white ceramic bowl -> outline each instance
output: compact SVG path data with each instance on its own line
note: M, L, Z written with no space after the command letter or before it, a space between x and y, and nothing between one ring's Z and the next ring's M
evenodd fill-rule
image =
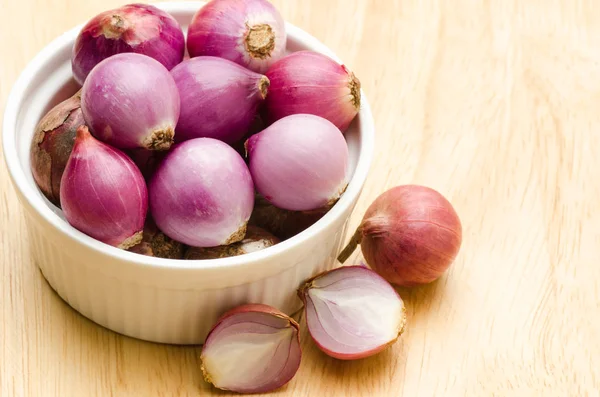
M361 112L345 135L349 146L352 179L343 197L321 220L295 237L262 251L237 257L199 261L171 260L141 256L106 245L87 236L70 226L64 219L60 210L50 204L36 187L30 171L29 149L35 125L50 108L76 91L77 87L71 77L70 54L79 26L60 36L40 52L24 70L11 91L5 112L3 128L3 146L5 158L12 180L25 213L33 257L51 286L73 308L96 323L122 334L150 341L180 344L197 344L202 342L218 316L226 310L243 303L256 302L272 305L289 314L298 310L301 306L295 290L305 279L334 266L346 229L346 224L364 184L372 158L374 146L374 126L368 102L363 94ZM300 29L288 24L288 51L308 49L324 53L339 61L335 55L319 41ZM158 4L161 8L172 14L186 31L189 22L202 3L187 2Z

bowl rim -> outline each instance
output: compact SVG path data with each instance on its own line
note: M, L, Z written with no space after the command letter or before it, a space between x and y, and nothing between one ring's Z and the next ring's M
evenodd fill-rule
M204 260L191 260L169 259L145 256L117 248L101 242L77 230L53 212L33 185L28 182L24 170L20 165L15 136L19 113L25 98L26 89L35 77L42 72L42 67L63 47L72 43L83 26L80 24L57 37L48 44L30 60L15 82L8 96L3 120L2 143L5 161L14 187L31 208L47 223L73 241L93 251L135 266L185 270L229 269L250 266L254 263L282 254L302 245L308 240L324 232L326 228L352 209L353 202L360 194L367 178L374 153L375 137L375 127L369 103L361 88L361 107L359 112L362 128L359 140L358 160L352 177L345 192L337 203L318 221L302 232L273 246L257 252L232 257ZM312 50L323 53L342 63L340 59L324 44L308 33L286 21L286 34ZM157 7L169 13L194 13L205 3L204 2L186 2L152 3Z

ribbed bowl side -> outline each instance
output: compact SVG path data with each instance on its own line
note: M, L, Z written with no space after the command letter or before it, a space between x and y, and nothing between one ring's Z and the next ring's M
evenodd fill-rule
M226 310L245 303L262 303L274 306L291 315L302 307L296 293L297 288L307 279L334 266L337 254L340 250L345 228L323 240L306 257L280 273L253 282L225 288L180 290L144 285L108 276L89 267L69 254L69 250L55 245L48 240L43 225L36 223L30 214L26 214L33 257L52 288L73 308L89 319L113 331L136 338L153 342L177 344L201 344L218 317ZM315 258L327 258L322 261Z

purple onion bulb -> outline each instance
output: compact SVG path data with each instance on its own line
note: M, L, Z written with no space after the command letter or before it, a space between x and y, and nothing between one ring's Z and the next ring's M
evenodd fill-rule
M318 116L298 114L286 117L276 122L263 131L252 136L247 142L247 148L250 161L250 169L257 191L276 207L294 211L304 211L317 209L334 203L344 191L347 185L348 148L342 133L330 122Z
M115 147L123 149L142 148L153 150L168 150L172 143L175 129L180 111L180 100L176 85L168 70L157 61L144 55L126 53L113 56L104 60L93 69L83 85L81 106L85 120L97 138Z
M78 83L82 84L92 69L103 60L116 54L133 52L149 56L157 60L169 70L182 61L185 50L185 40L184 35L177 21L169 14L151 5L141 4L130 4L119 8L103 12L91 19L83 28L79 34L73 47L72 62L73 75Z
M258 107L265 99L269 85L268 79L263 75L253 72L225 59L214 57L197 57L183 62L173 69L171 73L178 88L181 101L181 110L176 132L177 141L182 141L193 138L206 137L218 139L230 144L242 139L249 130L257 115Z
M148 194L144 179L137 167L124 153L97 140L90 134L87 127L83 126L78 128L74 146L61 180L60 196L62 209L67 220L72 226L84 233L102 242L124 249L130 248L140 242L148 207Z
M268 71L266 75L270 79L271 85L265 105L268 121L273 122L279 119L292 114L313 114L327 119L337 126L344 133L357 114L360 108L361 97L360 82L356 76L343 65L322 54L310 51L300 51L287 56L274 64Z
M212 0L203 6L194 16L188 30L187 47L191 57L204 56L216 56L230 60L256 72L263 73L268 69L270 65L283 56L286 45L286 34L284 20L276 8L266 0Z
M156 170L149 185L151 213L158 227L168 236L187 245L199 247L211 247L230 244L242 240L245 234L247 222L251 214L254 202L254 190L249 170L240 155L226 143L210 138L196 138L174 146Z

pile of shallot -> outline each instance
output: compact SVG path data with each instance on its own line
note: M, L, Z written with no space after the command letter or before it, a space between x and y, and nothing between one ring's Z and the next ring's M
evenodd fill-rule
M323 55L309 50L286 54L286 32L282 16L267 0L211 0L194 15L186 36L175 18L152 5L132 4L98 14L80 31L72 52L72 74L82 89L52 109L38 123L30 150L33 178L47 199L62 210L65 218L76 229L104 243L142 255L174 259L206 260L245 254L268 248L301 232L321 218L343 194L348 183L348 149L344 134L361 108L360 81L346 67ZM307 328L318 347L329 356L344 360L363 358L378 353L397 340L406 327L406 309L393 285L412 286L431 282L441 276L456 257L461 243L461 224L450 203L435 190L418 186L399 186L381 195L371 206L339 260L343 263L359 244L369 266L346 266L316 275L298 288ZM218 388L244 393L266 392L285 385L296 374L301 362L298 322L275 308L252 302L224 313L213 327L201 353L203 377Z
M295 235L319 220L337 201L348 185L348 148L343 134L360 109L360 82L346 67L325 56L308 50L287 54L285 24L279 12L266 0L213 0L196 12L186 36L173 16L151 5L132 4L98 14L83 27L76 40L72 54L73 77L82 87L75 95L50 110L38 124L31 147L32 172L37 185L50 202L61 208L67 221L78 230L102 242L140 254L175 259L209 259L243 254L266 248Z

